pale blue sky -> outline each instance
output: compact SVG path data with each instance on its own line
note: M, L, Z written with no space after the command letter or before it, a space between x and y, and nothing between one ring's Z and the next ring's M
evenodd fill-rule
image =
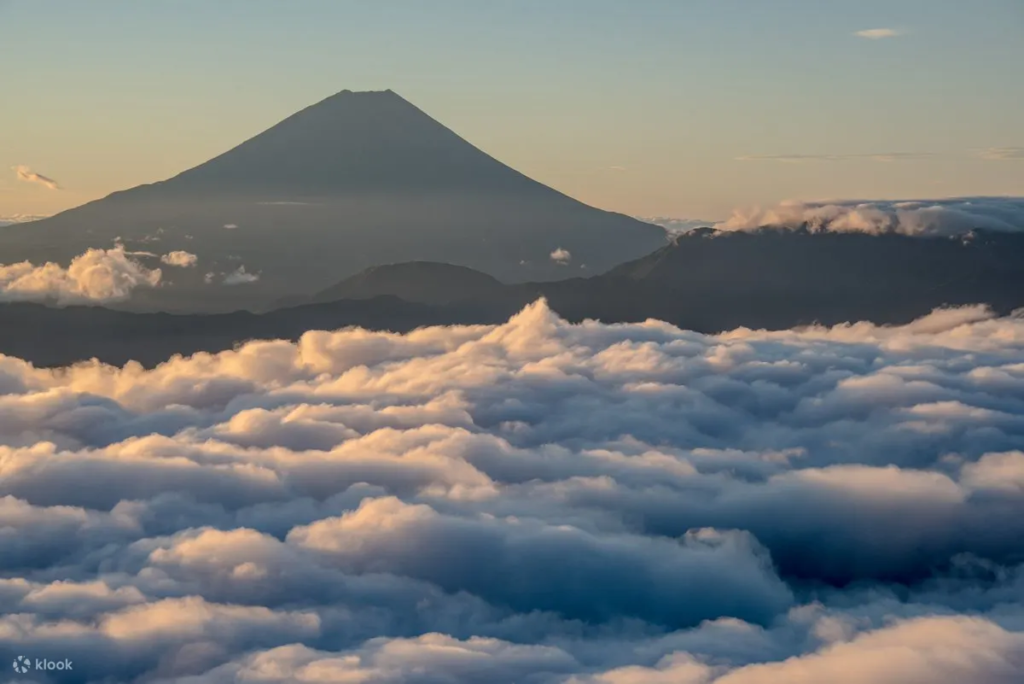
M0 82L5 99L0 116L0 213L48 213L129 186L166 177L223 151L301 108L342 89L393 89L484 150L543 182L601 207L637 214L719 218L735 206L772 203L782 199L938 197L971 194L1024 194L1024 158L1024 149L1024 0L1008 0L456 0L0 0ZM16 180L16 164L58 180L61 191ZM854 36L855 31L890 28L900 35L875 40ZM827 159L780 160L755 157L821 155Z

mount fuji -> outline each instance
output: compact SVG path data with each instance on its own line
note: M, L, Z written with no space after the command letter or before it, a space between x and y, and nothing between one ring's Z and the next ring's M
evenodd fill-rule
M476 269L508 283L549 280L601 272L665 245L665 230L623 215L596 209L529 178L484 153L392 91L373 92L343 91L303 110L219 156L164 181L125 190L43 220L9 226L0 233L0 261L56 262L65 265L88 248L111 248L116 239L148 266L159 267L157 252L185 251L198 257L196 269L165 269L160 287L135 292L127 308L180 311L213 311L260 306L287 296L310 295L374 265L411 261L443 262Z

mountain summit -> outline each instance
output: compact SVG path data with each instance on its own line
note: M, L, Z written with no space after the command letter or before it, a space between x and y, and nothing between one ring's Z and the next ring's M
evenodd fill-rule
M492 193L503 195L534 191L555 192L486 155L392 91L353 92L345 90L295 114L257 136L206 163L151 187L194 195L229 193L244 195L303 197L348 196L370 193Z
M410 261L445 262L477 269L507 282L553 279L605 270L664 245L664 230L622 215L595 209L533 180L484 153L392 91L370 92L343 91L299 112L215 158L164 181L136 187L35 223L5 228L0 235L0 258L3 262L52 260L65 264L89 247L111 247L118 237L130 251L160 253L182 250L198 256L196 269L165 269L164 286L135 296L136 307L199 311L257 305L289 295L311 294L374 265ZM255 278L229 278L241 267Z

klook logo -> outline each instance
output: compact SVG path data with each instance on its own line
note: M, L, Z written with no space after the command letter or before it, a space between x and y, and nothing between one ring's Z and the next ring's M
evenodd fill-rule
M31 660L25 656L17 656L13 662L14 671L20 674L25 674L33 670L50 672L57 671L72 671L72 662L70 659L54 660L44 658Z

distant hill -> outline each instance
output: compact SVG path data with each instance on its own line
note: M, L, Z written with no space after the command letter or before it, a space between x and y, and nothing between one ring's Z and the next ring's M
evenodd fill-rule
M466 267L443 263L417 261L372 267L316 294L310 298L310 302L327 302L345 299L366 299L382 296L394 296L409 302L439 304L492 297L502 292L505 286L493 277Z
M528 303L545 296L553 309L572 322L590 318L611 322L631 322L654 318L708 334L740 327L781 329L818 322L826 325L863 320L883 324L904 324L943 306L986 304L1002 315L1024 306L1024 234L979 232L957 239L769 230L747 233L720 233L702 228L678 237L673 243L599 276L548 282L503 284L484 274L444 264L397 264L370 269L316 295L326 301L285 307L259 315L246 312L210 315L137 314L84 307L56 309L34 304L0 304L0 351L44 365L62 365L94 356L119 365L132 358L151 365L179 352L219 351L253 338L296 338L308 329L336 329L350 325L398 331L429 325L502 322Z
M90 247L110 248L119 236L128 249L164 253L179 249L199 256L197 269L165 269L165 287L137 291L128 305L133 308L196 311L262 306L290 295L310 296L372 265L413 261L443 262L470 267L508 282L558 279L586 264L588 272L598 272L651 251L666 242L663 228L586 205L533 180L490 157L393 92L342 92L294 115L222 155L167 180L133 188L40 221L9 226L0 231L0 258L5 263L54 261L64 264ZM223 285L225 276L240 266L260 279L245 285ZM569 266L553 261L549 255L561 248L573 256Z

